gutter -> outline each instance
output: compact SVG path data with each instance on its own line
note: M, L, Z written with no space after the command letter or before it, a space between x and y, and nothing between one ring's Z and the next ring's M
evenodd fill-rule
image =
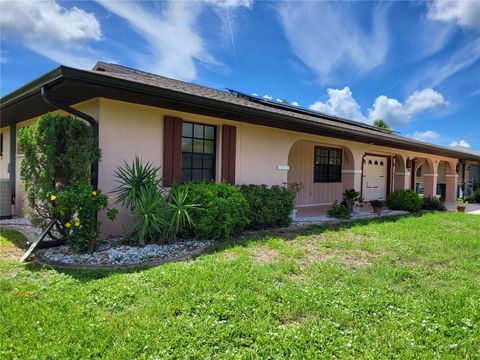
M99 129L97 121L89 115L71 107L56 101L51 98L49 94L49 88L45 85L41 87L41 96L45 103L54 107L62 110L84 120L89 123L92 130L95 143L98 151L99 143ZM98 158L91 166L91 184L95 190L98 189L98 174L99 162Z
M480 161L480 156L453 150L445 147L416 141L395 135L368 131L364 132L352 125L345 127L339 127L333 124L327 124L318 122L313 119L304 119L301 114L280 114L276 112L247 106L187 93L172 89L161 88L148 84L144 84L128 79L111 77L102 73L96 73L64 66L60 67L6 96L0 100L0 111L5 109L35 94L39 87L52 86L63 80L75 80L96 86L103 86L109 89L142 94L168 102L170 106L163 107L174 110L183 110L189 112L207 113L211 116L222 117L227 119L283 129L328 136L332 136L354 141L378 145L451 157L461 159ZM320 117L331 121L328 116ZM104 94L103 97L109 98L108 94ZM138 103L143 102L131 101ZM152 106L156 105L146 104Z

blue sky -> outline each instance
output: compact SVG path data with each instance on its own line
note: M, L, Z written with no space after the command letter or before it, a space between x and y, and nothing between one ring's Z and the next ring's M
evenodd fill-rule
M98 60L109 61L220 89L230 88L275 99L285 99L300 106L368 123L379 118L386 120L399 134L443 145L459 145L480 150L480 1L384 2L274 2L242 0L210 0L189 2L73 1L1 1L0 19L1 27L1 94L4 95L61 64L88 69Z

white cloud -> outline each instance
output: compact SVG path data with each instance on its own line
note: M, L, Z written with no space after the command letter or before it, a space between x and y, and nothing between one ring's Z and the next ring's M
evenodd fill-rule
M411 114L418 112L445 106L443 105L448 105L448 103L444 98L443 95L437 92L431 88L427 88L421 91L416 91L411 94L407 99L405 103L405 107L407 112Z
M470 148L471 146L468 142L462 139L463 140L457 141L453 141L448 145L452 147L459 146L467 148Z
M252 93L251 95L256 97L259 95L257 93Z
M385 15L389 5L381 4L375 7L371 16L371 28L367 31L356 14L357 9L353 8L351 4L338 2L334 4L328 2L318 1L292 2L281 2L278 8L281 22L287 38L296 56L317 75L319 81L323 83L331 82L335 77L336 72L341 70L344 75L346 69L351 69L354 75L371 70L384 62L388 49L388 34Z
M66 8L61 6L54 0L46 1L2 1L0 21L2 36L6 35L20 40L24 46L52 60L63 64L85 68L91 67L96 62L96 57L88 46L90 41L98 41L102 39L101 25L93 13L89 13L76 7Z
M148 54L143 54L140 66L152 72L184 80L191 81L197 79L197 61L206 65L214 65L218 67L226 67L221 64L209 53L206 43L199 30L197 22L207 2L193 1L170 1L162 4L160 10L148 2L97 0L100 4L113 13L125 19L132 27L147 43L149 48ZM209 1L211 6L226 6L229 12L233 11L236 7L248 7L248 1Z
M460 26L465 27L480 29L480 1L476 0L467 1L445 0L436 0L430 3L427 15L428 19L447 22L453 22Z
M477 62L480 58L480 38L467 43L456 50L454 50L447 60L441 60L441 62L429 64L428 68L422 71L422 72L415 81L415 85L420 84L432 87L436 86L457 73L468 68Z
M371 108L368 109L368 116L364 115L361 110L360 106L353 96L349 86L342 89L328 89L328 100L324 102L318 101L309 106L310 109L324 113L367 123L372 123L378 119L383 119L391 126L395 128L405 126L415 114L425 111L437 109L449 104L441 94L432 89L428 88L421 91L416 91L411 94L403 104L399 100L382 95L376 98Z
M299 103L295 101L291 103L291 105L296 106L298 107L299 105Z
M430 141L438 138L439 136L440 135L436 132L431 130L426 130L428 131L416 131L411 134L407 134L407 137L413 138L413 139L421 141Z
M268 100L272 100L272 96L270 95L264 95L263 98Z
M325 102L318 101L309 106L310 109L323 113L358 121L367 122L365 116L361 113L360 106L353 97L350 88L347 86L342 89L328 89L328 100Z

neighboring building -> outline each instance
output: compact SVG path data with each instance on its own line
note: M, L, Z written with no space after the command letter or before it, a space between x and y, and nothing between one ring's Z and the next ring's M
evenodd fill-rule
M22 157L16 145L16 135L19 128L30 125L42 114L70 106L93 117L98 123L102 157L99 167L99 188L108 193L115 187L114 170L125 161L131 161L137 155L160 166L165 185L191 180L222 181L239 184L252 183L272 185L297 182L304 186L295 199L296 206L324 209L336 200L340 200L345 189L355 188L366 200L385 199L393 189L416 188L416 170L421 166L424 195L436 195L439 179L444 184L446 201L455 201L457 194L457 165L460 161L476 164L480 164L480 155L459 150L425 143L396 135L368 125L254 97L233 91L224 92L116 65L99 62L91 72L62 66L26 85L1 99L0 113L3 138L3 154L0 162L1 178L10 178L15 199L15 215L21 215L23 204L21 185L19 179L19 168ZM122 229L118 224L126 219L125 212L115 224L105 224L105 233L117 232Z

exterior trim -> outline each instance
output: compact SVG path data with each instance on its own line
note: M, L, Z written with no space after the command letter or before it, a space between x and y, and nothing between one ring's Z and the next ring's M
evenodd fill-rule
M342 173L349 174L362 174L362 170L354 169L356 170L347 169L346 170L342 170Z
M223 180L230 184L235 184L236 148L236 126L224 125L222 127L222 180Z

